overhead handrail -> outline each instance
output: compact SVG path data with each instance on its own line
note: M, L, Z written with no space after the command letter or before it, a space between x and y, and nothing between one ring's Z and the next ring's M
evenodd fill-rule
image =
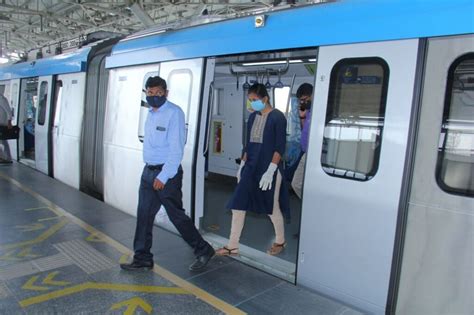
M267 69L267 83L266 81L265 86L267 89L268 90L272 88L272 84L270 82L270 75Z
M278 75L278 80L274 85L275 88L283 88L284 86L283 82L281 80L281 73L279 70Z
M249 76L256 76L262 72L262 69L252 70L238 71L234 70L232 61L229 65L230 73L235 76L240 76L244 75ZM276 68L267 68L264 66L262 66L266 69L264 70L268 75L272 75L285 74L288 72L289 68L289 59L287 59L285 64L284 67Z
M243 84L243 88L245 89L249 89L250 87L250 85L248 81L248 75L245 75L245 83ZM238 78L238 75L237 76Z

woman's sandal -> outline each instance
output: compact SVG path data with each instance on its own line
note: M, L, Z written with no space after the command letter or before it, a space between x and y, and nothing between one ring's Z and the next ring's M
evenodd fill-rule
M286 242L285 242L281 244L275 243L273 243L271 247L267 252L268 254L273 255L277 255L281 253L285 247L286 246Z
M229 249L229 248L225 246L221 248L216 250L216 255L219 256L237 256L239 255L239 251L238 248Z

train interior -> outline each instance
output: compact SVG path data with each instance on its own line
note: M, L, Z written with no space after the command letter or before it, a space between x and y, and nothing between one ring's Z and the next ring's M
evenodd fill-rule
M20 133L19 146L19 155L20 161L32 167L35 167L35 126L38 104L38 77L37 77L22 79L21 84L19 114L18 124L22 130Z
M286 115L288 125L287 132L287 149L284 158L285 168L295 163L300 153L300 145L298 135L293 134L295 128L301 128L296 97L296 91L303 82L313 84L316 70L316 50L309 50L278 53L223 57L216 60L212 95L209 102L208 150L206 155L204 201L204 215L200 225L206 234L206 238L218 246L227 245L233 213L225 207L237 185L236 175L246 138L246 126L251 110L247 98L247 90L254 82L264 83L270 95L271 104ZM302 202L292 190L289 181L291 220L285 224L286 247L278 256L271 256L266 253L274 241L274 232L269 216L248 212L240 241L240 259L256 267L276 275L291 282L295 282L295 276Z

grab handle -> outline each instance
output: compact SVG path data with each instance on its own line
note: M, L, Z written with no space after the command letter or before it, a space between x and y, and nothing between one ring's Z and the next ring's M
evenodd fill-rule
M207 130L205 142L205 145L203 153L204 156L208 154L209 148L211 124L214 106L214 82L211 82L209 86L209 97L208 102L209 106L207 124Z

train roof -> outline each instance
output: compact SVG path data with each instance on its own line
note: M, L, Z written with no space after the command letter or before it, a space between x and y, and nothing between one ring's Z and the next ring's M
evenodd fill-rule
M32 77L70 73L87 71L87 63L91 55L117 42L119 38L110 38L94 42L88 45L73 51L64 53L59 55L51 56L31 61L28 61L0 67L0 80L5 80Z
M56 74L69 73L85 71L87 59L91 48L87 47L75 51L62 54L32 61L23 62L2 67L0 67L0 80L4 80L20 78L40 76Z
M266 13L265 27L255 28L254 16L249 16L181 29L146 35L132 35L122 40L114 46L111 56L107 58L106 67L111 68L183 59L211 56L218 56L254 52L354 43L474 33L474 2L470 0L436 0L432 1L418 0L359 0L343 0Z

